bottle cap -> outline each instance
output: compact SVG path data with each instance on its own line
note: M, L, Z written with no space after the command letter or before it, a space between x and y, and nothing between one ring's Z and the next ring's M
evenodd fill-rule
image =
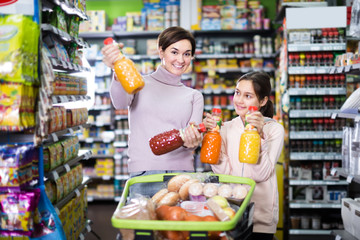
M257 111L258 110L257 106L249 106L249 110L252 111Z
M220 114L221 113L221 109L217 108L213 108L212 111L212 113L216 113Z
M104 44L107 45L112 44L114 40L110 37L108 39L107 37L104 41Z
M205 123L200 123L198 126L199 131L202 133L202 132L206 132L206 128L204 124Z

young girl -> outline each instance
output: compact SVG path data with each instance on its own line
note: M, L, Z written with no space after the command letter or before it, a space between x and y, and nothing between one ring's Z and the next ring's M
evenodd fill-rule
M253 239L272 240L275 232L278 220L278 193L275 166L283 147L284 139L284 131L283 126L272 119L273 115L273 104L269 99L271 91L270 78L266 73L260 72L252 72L242 76L237 82L233 102L235 110L239 116L228 122L225 122L221 128L222 146L219 164L211 166L214 173L232 175L250 178L256 182L256 186L251 199L255 204L253 223ZM261 137L261 147L259 159L257 164L240 163L239 158L239 145L241 135L244 131L245 115L248 111L249 106L257 106L259 110L253 113L246 119L248 123L256 127ZM209 113L204 120L205 126L209 128L215 127L216 122Z
M158 48L161 64L156 71L143 77L145 84L144 88L135 94L127 94L114 74L110 89L110 94L113 105L117 109L129 108L129 126L130 130L128 148L128 169L131 177L162 173L190 171L194 172L194 164L193 151L201 142L202 136L195 128L189 127L190 123L198 124L202 121L203 115L204 101L201 92L186 86L181 81L181 76L189 67L195 52L195 39L190 32L180 27L171 27L164 30L158 37ZM186 128L183 147L162 155L154 155L149 146L149 139L158 134L174 129ZM111 44L103 47L101 51L103 55L103 62L109 67L113 69L113 64L120 52L119 46L124 44L115 45ZM139 193L146 196L153 196L160 188L159 183L133 184L130 189L130 193Z

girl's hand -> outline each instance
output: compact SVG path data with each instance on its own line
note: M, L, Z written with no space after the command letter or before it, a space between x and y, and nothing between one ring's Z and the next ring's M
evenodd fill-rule
M247 122L257 128L258 131L261 137L262 137L263 133L263 127L265 122L264 119L263 115L258 111L251 113L246 119Z
M103 53L103 58L102 60L104 64L112 69L114 69L114 63L119 57L119 56L121 53L120 49L124 47L123 43L118 43L120 44L113 44L105 45L101 50L102 55Z
M187 127L184 132L184 143L183 145L188 148L194 148L199 146L202 140L202 136L200 132L197 130L196 125L193 124L195 123L190 123L190 126Z
M213 115L209 113L205 113L205 118L203 120L204 126L205 124L206 129L212 129L216 127L217 126L217 122L214 116L211 116Z

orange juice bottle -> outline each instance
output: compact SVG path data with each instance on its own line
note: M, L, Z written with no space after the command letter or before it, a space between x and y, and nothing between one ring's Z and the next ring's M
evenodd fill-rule
M221 141L220 128L222 120L221 117L221 109L215 108L212 111L212 115L216 117L217 119L217 126L206 133L203 139L200 154L200 159L202 163L215 164L217 164L219 160L221 148Z
M145 85L144 81L142 77L136 68L134 63L132 61L121 54L119 54L119 57L115 60L114 65L114 70L117 77L117 78L122 85L125 91L129 94L134 94L141 90L144 86ZM108 38L104 40L104 44L106 45L113 44L114 40L112 38Z
M240 141L239 154L239 161L243 163L256 164L257 164L260 152L260 147L261 141L260 136L256 128L250 124L246 121L247 116L251 114L252 112L257 111L257 107L255 106L250 106L248 112L245 117L245 129L244 133L242 133Z

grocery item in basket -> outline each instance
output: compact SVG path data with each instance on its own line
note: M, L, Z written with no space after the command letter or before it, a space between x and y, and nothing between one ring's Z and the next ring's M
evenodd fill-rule
M169 192L168 189L164 188L166 189L162 189L160 190L151 198L154 204L158 204L161 199Z
M216 195L217 195L218 191L218 187L217 184L213 183L206 183L203 188L204 196L208 198L210 198Z
M206 201L206 197L203 194L203 185L199 182L195 183L192 183L189 187L189 196L190 200L195 201L200 201L198 202L205 201Z
M222 184L218 189L218 194L223 197L227 198L232 196L233 192L233 191L232 187L228 184Z
M126 205L120 208L117 208L114 214L115 218L124 219L148 220L156 220L155 206L154 206L153 202L149 199L139 195L139 196L131 199L129 204ZM120 229L121 235L122 235L122 239L134 239L135 235L134 234L134 230L132 229Z
M246 196L248 192L246 188L244 187L246 186L238 185L234 187L232 191L232 197L239 199L244 199Z
M157 205L159 206L164 205L175 206L178 202L180 200L180 196L179 193L175 192L169 192L163 196L160 200Z
M209 199L208 199L206 203L209 208L220 221L228 221L232 219L235 215L235 211L231 208L226 198L217 195L213 197Z
M187 200L189 197L189 188L192 183L196 183L200 181L197 179L190 179L190 180L184 183L181 187L179 191L179 193L181 200Z
M192 178L190 177L192 176L185 174L179 174L181 175L177 175L171 178L168 183L168 188L169 192L178 192L183 184Z

